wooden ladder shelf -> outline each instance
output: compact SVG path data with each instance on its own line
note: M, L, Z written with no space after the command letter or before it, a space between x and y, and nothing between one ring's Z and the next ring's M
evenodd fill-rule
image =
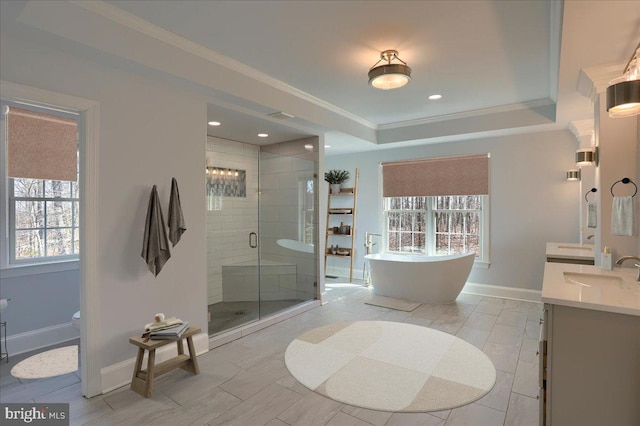
M327 207L327 224L325 244L325 275L327 270L327 261L328 257L337 258L349 259L350 264L349 269L349 281L353 281L353 269L355 254L356 228L356 214L359 173L356 167L354 175L354 187L342 188L340 193L332 193L329 189ZM336 253L331 253L331 247L335 245L339 247ZM350 239L350 246L343 245ZM335 203L340 203L336 207Z

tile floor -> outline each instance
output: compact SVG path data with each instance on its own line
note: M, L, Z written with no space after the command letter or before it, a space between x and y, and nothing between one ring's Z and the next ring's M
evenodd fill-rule
M367 305L362 302L372 292L366 288L328 280L328 304L282 322L199 356L201 374L195 377L179 369L157 379L152 398L146 399L124 387L97 397L86 399L81 396L79 378L74 373L56 378L30 381L20 381L10 376L10 365L0 365L0 402L70 402L71 425L239 425L255 426L320 425L337 426L360 425L409 426L413 425L470 426L514 425L533 426L538 425L537 376L537 345L541 304L462 294L452 305L423 305L411 313ZM357 408L328 399L303 387L289 374L283 361L285 349L291 340L309 329L339 321L384 320L414 323L454 334L482 349L493 362L497 370L497 381L493 391L472 404L446 411L426 413L389 413Z

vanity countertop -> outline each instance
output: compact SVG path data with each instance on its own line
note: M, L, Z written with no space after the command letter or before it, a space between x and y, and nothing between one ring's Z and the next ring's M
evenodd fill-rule
M546 245L546 255L548 258L567 259L573 259L594 260L594 245L587 244L583 245L574 243L562 243L548 242Z
M542 293L542 301L545 303L631 315L640 316L640 285L636 280L637 269L616 267L612 270L604 270L597 266L557 263L545 263Z

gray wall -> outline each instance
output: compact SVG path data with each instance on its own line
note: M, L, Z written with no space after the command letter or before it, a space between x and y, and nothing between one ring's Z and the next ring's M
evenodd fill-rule
M573 162L578 143L568 130L556 131L470 140L459 142L380 150L347 155L327 156L325 169L346 169L352 171L357 167L360 173L358 196L355 269L361 269L364 264L364 235L366 231L381 233L380 216L379 162L388 161L483 153L490 153L490 267L486 269L474 267L469 282L526 289L541 290L545 256L545 242L578 242L579 234L579 184L565 181L565 172L575 166ZM338 265L329 259L328 272Z
M73 314L80 309L79 304L79 270L73 270L7 278L3 275L0 290L1 298L11 298L9 305L2 314L2 321L7 321L7 332L9 336L61 324L70 322Z

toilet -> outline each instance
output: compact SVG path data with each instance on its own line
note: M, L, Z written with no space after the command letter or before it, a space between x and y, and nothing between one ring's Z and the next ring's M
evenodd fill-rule
M80 311L78 311L72 315L72 325L76 330L80 330Z

